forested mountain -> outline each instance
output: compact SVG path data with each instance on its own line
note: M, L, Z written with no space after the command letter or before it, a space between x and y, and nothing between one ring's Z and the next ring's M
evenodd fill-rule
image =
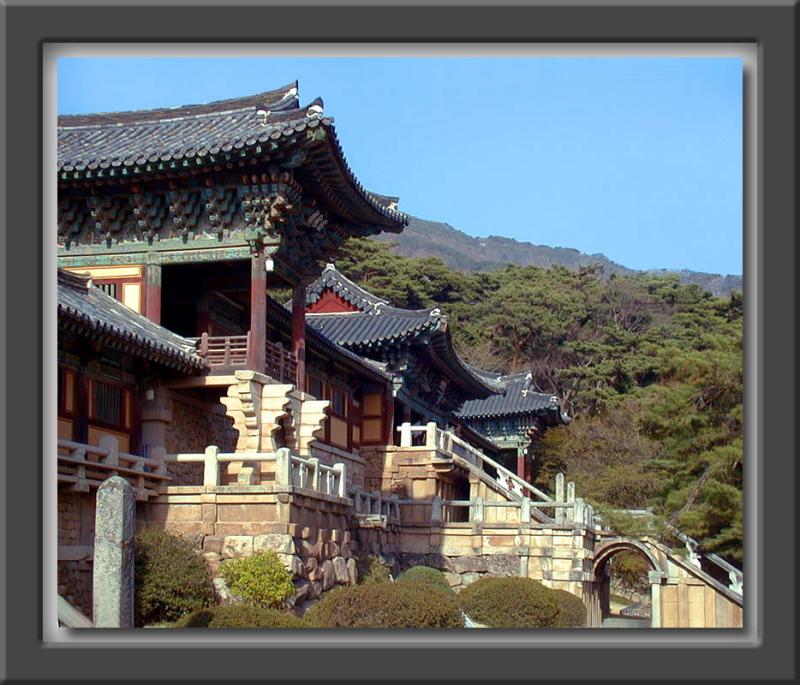
M613 274L603 279L597 267L511 266L484 272L454 270L437 258L407 258L394 253L388 244L364 239L349 241L336 264L348 277L398 306L413 308L440 306L449 317L454 344L466 361L489 370L506 372L531 369L537 390L559 395L573 420L569 426L549 431L537 448L538 483L549 488L556 470L564 471L582 494L602 508L653 508L663 521L670 521L705 547L737 563L742 556L742 328L743 300L739 292L719 299L698 286L680 284L678 277L635 272Z
M396 251L404 256L417 257L440 257L449 267L465 271L489 271L504 267L509 264L524 266L546 266L561 265L573 270L582 266L597 265L601 266L606 277L612 274L629 274L635 272L613 261L602 254L586 254L571 248L544 246L497 236L475 238L447 224L410 217L410 223L400 235L381 233L373 239L381 241L396 243ZM675 272L682 283L699 285L716 295L728 295L735 290L742 291L742 276L724 275L682 270ZM674 272L660 271L665 274Z

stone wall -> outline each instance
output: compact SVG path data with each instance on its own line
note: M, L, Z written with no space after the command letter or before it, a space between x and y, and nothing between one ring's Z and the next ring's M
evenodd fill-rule
M208 445L217 445L221 452L234 452L238 433L233 427L233 420L226 415L224 406L220 402L202 401L174 391L171 394L171 421L166 424L165 439L165 448L168 454L181 453L202 453ZM203 476L203 463L169 463L168 472L173 478L172 485L201 485Z
M296 605L303 606L338 584L356 584L359 574L357 557L368 555L379 556L393 563L399 550L399 530L361 529L349 517L350 501L322 495L315 496L267 486L224 486L207 487L169 486L168 492L148 502L140 526L153 525L187 537L201 551L212 573L219 600L225 601L227 593L218 572L223 560L247 556L269 549L276 552L293 575Z

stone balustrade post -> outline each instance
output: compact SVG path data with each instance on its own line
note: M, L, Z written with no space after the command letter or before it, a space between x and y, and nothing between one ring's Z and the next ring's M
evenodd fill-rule
M373 502L374 500L375 508L370 513L377 513L379 516L382 512L382 496L380 491L374 491L371 493Z
M565 500L564 485L564 473L557 473L555 480L555 503L563 503ZM566 510L561 507L556 507L554 517L557 524L563 524L565 521L565 516Z
M583 498L575 498L575 506L573 512L573 520L576 525L587 525L586 518L586 513L585 506Z
M574 507L575 499L575 483L571 481L567 483L566 493L566 499L567 503L572 503L573 507L566 510L566 520L570 522L575 522Z
M321 476L320 463L319 459L315 457L311 457L307 460L312 464L313 474L311 480L311 489L318 492L321 492L320 485L321 487L320 478ZM329 493L326 487L325 491L328 494L335 494L330 491ZM307 488L307 482L302 485Z
M400 431L400 447L412 447L412 436L411 425L408 421L401 424Z
M101 449L105 450L109 453L101 459L103 464L115 467L119 466L119 444L117 438L107 435L105 435L100 438L98 445ZM111 475L117 475L117 471L113 471Z
M523 497L521 504L520 515L520 522L530 524L531 522L531 499L528 497Z
M427 422L426 427L426 447L430 449L436 449L436 440L438 427L435 422Z
M208 445L204 452L204 486L219 486L219 463L218 456L219 450L218 446L212 445Z
M284 447L276 450L276 460L275 483L277 485L288 486L292 485L291 472L292 474L291 454L289 448Z
M470 518L471 522L476 523L482 523L484 518L483 515L483 499L480 497L475 497L471 505Z
M443 514L442 499L438 496L434 496L432 500L431 507L431 523L443 523Z
M96 628L133 628L134 565L135 504L132 486L123 478L113 475L98 487L96 503L93 576L93 621Z
M357 514L362 513L361 508L362 493L361 488L357 487L352 487L352 493L354 512Z
M335 494L342 498L346 498L346 474L347 468L345 463L340 462L333 465L333 470L338 476L337 493L328 493L331 494Z

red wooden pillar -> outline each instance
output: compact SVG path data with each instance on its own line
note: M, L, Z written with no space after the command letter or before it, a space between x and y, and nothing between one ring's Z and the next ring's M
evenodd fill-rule
M516 471L518 476L523 479L527 481L526 466L526 459L524 451L518 451L517 462L517 467Z
M145 264L145 300L144 313L147 318L156 323L161 324L161 310L162 268L160 264Z
M292 351L296 357L297 371L296 386L302 391L306 392L306 384L305 380L306 368L306 334L305 311L306 300L305 295L305 286L301 284L293 287L292 322Z
M266 259L263 250L258 250L251 258L250 335L247 354L248 368L263 373L265 372L266 352L266 328L267 286Z

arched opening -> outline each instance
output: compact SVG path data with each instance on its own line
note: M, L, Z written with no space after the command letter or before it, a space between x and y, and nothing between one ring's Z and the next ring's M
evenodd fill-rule
M597 613L595 624L601 627L618 628L646 628L653 627L653 601L650 571L661 571L659 561L645 546L638 542L620 541L604 545L596 554L593 566L595 585L595 609Z

